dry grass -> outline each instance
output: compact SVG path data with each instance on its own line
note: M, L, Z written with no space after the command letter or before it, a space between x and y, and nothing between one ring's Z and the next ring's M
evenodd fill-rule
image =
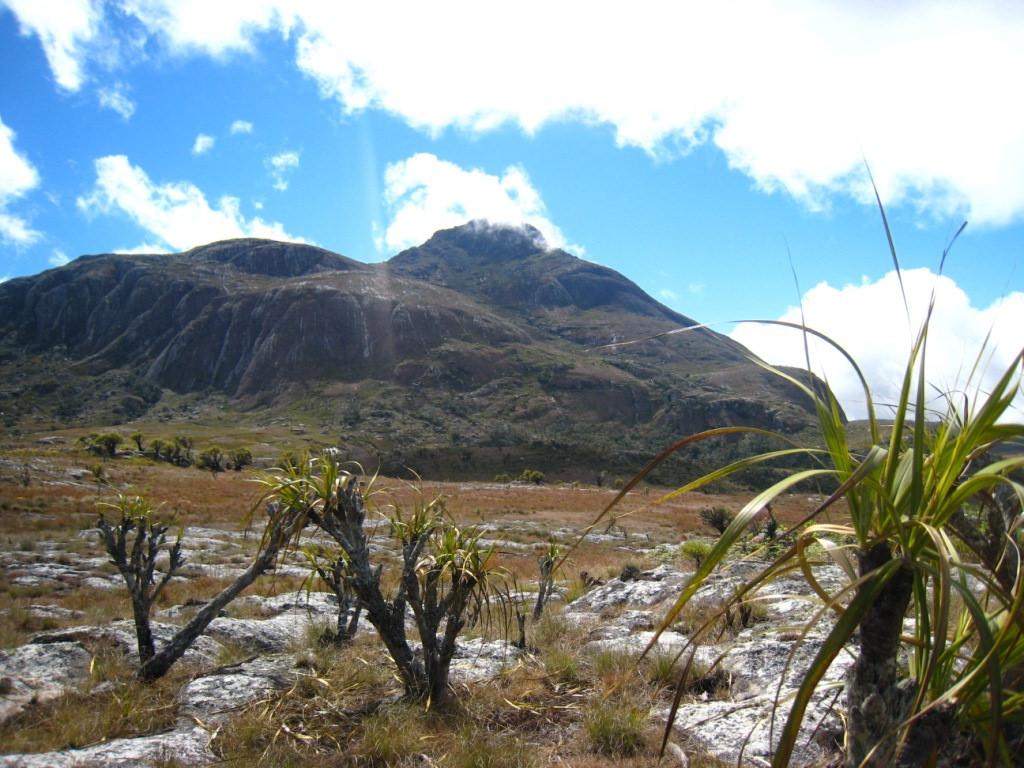
M173 726L176 718L178 689L191 678L191 671L183 664L155 683L143 683L134 678L134 669L120 651L109 646L97 645L92 648L94 655L90 678L80 689L68 692L50 702L30 704L24 711L0 725L0 740L6 752L42 752L59 749L80 748L111 739L157 733Z
M401 688L392 675L392 665L374 636L363 637L345 648L312 646L304 651L307 671L292 688L247 707L217 732L212 748L229 766L371 766L424 764L421 754L438 766L520 768L556 764L587 768L654 768L659 733L646 725L646 714L654 704L661 705L678 677L678 665L653 658L638 667L634 658L621 654L580 655L586 632L562 619L557 605L551 605L540 622L529 622L526 641L536 651L492 681L459 686L457 704L447 712L428 712L400 701ZM174 722L174 695L190 673L183 665L153 686L136 684L121 656L98 649L95 678L81 690L44 705L36 705L0 728L3 751L39 751L158 731ZM1 556L59 561L46 542L78 558L102 555L97 542L79 534L96 523L96 502L112 496L87 480L73 481L68 471L97 461L74 448L72 434L66 446L37 448L26 442L10 448L35 466L30 487L0 479L0 544ZM528 545L502 547L497 560L523 591L537 588L537 550L554 531L564 544L615 496L613 490L565 485L534 486L424 482L424 495L445 495L449 511L460 524L493 524L486 537ZM637 552L664 543L675 545L702 529L698 512L710 504L738 509L740 496L695 496L652 508L661 488L628 495L618 509L612 540L583 542L556 576L556 585L571 598L582 592L581 571L603 579L616 577L628 562L647 569L658 562ZM106 461L107 478L123 493L146 495L159 509L160 516L181 525L238 530L245 525L259 492L250 471L218 475L137 459ZM0 569L0 648L22 643L34 632L74 624L101 624L131 615L125 591L88 589L75 584L34 587L14 586ZM199 575L168 586L159 608L212 597L232 579ZM245 567L259 538L239 543L213 544L194 553L192 561ZM276 575L258 580L247 594L273 595L306 587L301 577ZM804 515L812 501L794 496L775 505L775 514L784 526ZM506 634L506 614L498 607L468 634L493 638ZM30 604L47 603L84 612L78 619L37 619L28 612ZM408 504L415 493L401 481L382 479L380 485L397 503ZM229 662L248 655L240 648L228 648L222 661ZM257 611L236 602L232 615L251 616ZM384 584L394 586L395 569L385 566ZM102 678L113 685L96 690Z

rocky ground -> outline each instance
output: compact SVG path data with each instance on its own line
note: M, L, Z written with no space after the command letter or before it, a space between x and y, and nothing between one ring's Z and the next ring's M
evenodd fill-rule
M221 761L209 745L214 734L248 705L293 686L298 678L314 674L306 661L311 634L337 620L337 602L331 593L288 588L276 594L242 596L214 621L182 662L191 671L177 692L173 722L156 733L130 738L115 738L78 749L1 755L0 766L100 766L207 765ZM705 671L718 660L721 670L707 674L708 685L684 697L675 719L671 753L682 762L688 753L735 764L768 765L788 708L785 703L826 635L827 623L812 623L819 606L800 576L778 580L752 603L746 615L735 617L721 639L699 646L694 666ZM56 627L32 633L24 643L0 652L0 722L94 682L91 671L98 644L117 649L130 659L136 652L134 630L129 620L90 624L88 608L64 608L46 597L87 585L97 593L123 590L120 578L95 545L95 531L85 530L76 541L51 541L0 553L0 566L6 584L41 596L24 610L35 625ZM657 627L688 577L687 568L673 544L618 539L610 532L608 544L626 559L652 565L596 584L570 602L551 607L580 638L580 657L640 652L652 643ZM231 578L244 567L252 542L237 531L195 526L186 530L188 564L179 580ZM849 658L839 657L807 715L795 761L801 764L819 763L833 753L842 724L834 707ZM659 636L650 655L678 654L701 621L762 563L737 561L700 591L693 605ZM514 666L531 663L530 654L499 637L470 636L461 642L452 670L455 683L495 680ZM573 529L557 529L524 520L522 536L511 536L507 524L486 532L501 549L530 551L537 533L569 539ZM180 602L161 608L154 618L158 646L194 608L183 588ZM832 592L845 578L839 568L819 565L816 577ZM308 573L297 555L278 570L283 585ZM671 698L662 698L647 713L653 723L665 723ZM374 630L364 620L360 631L371 636Z

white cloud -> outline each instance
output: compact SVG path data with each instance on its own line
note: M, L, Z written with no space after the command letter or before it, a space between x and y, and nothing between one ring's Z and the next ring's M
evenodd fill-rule
M136 17L153 33L179 52L199 51L219 57L235 51L252 51L252 36L273 28L287 35L296 18L291 7L305 4L300 0L220 0L211 3L207 0L120 0L123 11Z
M232 122L229 130L232 135L243 134L251 134L254 129L253 123L245 120L238 119Z
M157 254L169 253L171 252L165 245L150 243L143 243L133 247L127 247L115 248L112 252L118 254L126 255Z
M2 0L16 16L23 34L37 34L56 82L63 90L78 91L84 79L83 70L88 43L96 36L103 13L100 0L67 0L63 2L41 2L37 0Z
M98 100L100 105L117 113L126 121L132 117L136 109L136 105L126 94L123 86L119 84L114 87L102 87L97 92Z
M193 155L201 155L206 153L215 145L215 138L207 134L199 133L196 137L191 151Z
M482 133L510 123L530 133L555 120L612 126L618 141L664 158L709 143L764 190L784 190L813 209L826 207L835 194L870 201L861 160L869 159L885 202L917 205L925 216L967 216L973 223L999 225L1024 215L1024 103L1007 91L1006 74L1024 71L1024 5L991 0L888 3L836 3L823 0L783 0L773 3L666 2L637 0L628 7L572 0L556 3L528 0L503 8L460 0L419 4L388 2L350 4L287 0L209 3L204 0L124 0L118 7L177 54L218 56L254 50L260 34L275 33L296 41L296 65L347 113L379 108L433 134L449 128ZM46 3L8 0L25 28L39 33L59 81L73 84L89 50L76 42L93 34L96 3L76 0L65 21ZM533 51L558 51L559 57L518 55L526 41ZM509 45L494 44L496 28Z
M663 299L667 301L675 301L679 298L678 294L674 291L670 289L665 288L658 291L658 296Z
M154 183L141 167L131 165L123 154L99 158L95 162L97 176L96 185L89 195L78 198L77 204L83 212L108 214L117 211L125 214L158 241L158 248L168 247L173 250L182 250L217 240L240 237L257 237L298 242L305 241L287 233L280 223L263 221L258 217L247 219L241 214L238 197L223 196L212 207L200 189L188 182Z
M0 241L13 243L17 245L27 245L39 239L40 233L32 229L24 219L7 211L8 204L38 186L39 178L37 171L28 159L17 152L14 146L15 133L0 119Z
M378 238L378 249L398 250L425 241L437 230L463 224L470 220L481 219L497 224L530 224L540 231L550 247L559 247L581 252L581 248L568 244L563 234L549 218L543 201L524 170L517 166L508 167L502 176L491 175L479 169L468 170L428 153L419 153L405 160L388 165L385 170L385 198L390 218L382 238Z
M48 260L49 264L54 267L58 267L63 266L69 263L70 259L62 249L54 249Z
M973 307L968 296L952 279L921 269L904 270L902 274L912 317L909 324L895 271L880 279L837 288L823 282L806 292L802 298L807 325L831 337L850 353L868 378L876 405L897 403L908 354L933 290L937 299L929 331L926 381L942 392L962 391L966 387L988 389L1024 346L1024 293L1012 292L988 307ZM767 325L742 324L730 335L770 363L806 368L802 336L799 331ZM849 416L860 419L866 414L864 393L854 372L840 355L819 341L811 345L811 364L816 373L824 374ZM968 377L987 336L992 332L981 377L969 382ZM800 323L800 309L791 306L780 319ZM1018 409L1016 419L1024 418Z
M273 185L276 190L281 191L287 190L289 184L288 175L299 166L300 160L299 154L294 151L287 151L271 157L266 160L266 164L270 171L274 181Z

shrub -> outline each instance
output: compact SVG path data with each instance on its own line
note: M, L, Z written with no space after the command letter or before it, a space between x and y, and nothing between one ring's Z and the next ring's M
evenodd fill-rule
M332 639L333 644L343 644L353 640L358 629L358 624L362 611L353 582L355 575L351 567L351 560L344 550L338 551L334 556L327 554L323 547L310 547L305 550L306 557L316 573L335 595L338 603L338 612L336 624Z
M218 446L214 445L200 452L197 463L200 468L209 470L214 474L224 471L224 453Z
M117 448L124 442L124 438L119 434L115 432L108 432L104 433L91 435L87 438L87 448L95 453L111 457L115 457L117 452Z
M235 471L239 471L245 467L253 464L253 453L247 448L238 448L231 452L231 466Z
M506 473L500 473L494 476L494 481L498 483L504 483L506 484L512 482L512 478L510 474Z
M555 571L559 562L561 550L557 543L551 542L538 558L538 568L539 572L538 583L538 593L533 612L533 621L539 620L553 591Z
M730 511L723 507L713 507L700 510L700 516L703 522L720 534L724 534L732 521L734 516Z
M530 469L523 469L517 479L521 482L530 483L538 485L544 482L545 474L541 471Z
M152 456L155 460L169 460L173 449L173 443L168 443L159 438L153 438L150 443L150 449Z
M174 463L180 466L190 466L193 462L193 454L192 449L194 444L193 439L187 436L180 435L175 437L170 447L170 460Z
M701 564L712 551L712 545L704 541L696 540L690 540L683 543L680 547L681 554L693 560L697 568L700 568Z

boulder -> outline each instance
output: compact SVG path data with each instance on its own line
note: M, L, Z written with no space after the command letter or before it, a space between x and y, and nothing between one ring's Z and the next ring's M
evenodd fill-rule
M69 687L77 685L87 679L92 656L81 643L71 640L43 645L24 645L9 651L0 651L0 723L21 712L31 701L43 702L58 697Z
M83 768L87 766L117 766L121 768L148 768L173 761L174 765L193 766L206 766L218 761L209 747L211 735L201 727L193 727L149 736L117 739L78 750L65 750L32 754L18 754L0 755L0 768Z
M98 641L111 643L122 650L134 662L138 662L137 642L134 624L129 621L117 621L103 627L81 626L53 631L38 633L32 637L31 644L42 645L67 641ZM210 637L200 636L186 652L182 658L183 662L204 666L215 664L223 652L223 646ZM151 626L157 650L164 646L180 628L176 625L152 621Z
M223 667L210 674L195 679L182 688L178 695L180 722L191 722L194 717L204 723L219 722L226 719L237 710L273 691L283 689L294 683L298 674L293 658L289 655L275 655L256 658L234 665Z

